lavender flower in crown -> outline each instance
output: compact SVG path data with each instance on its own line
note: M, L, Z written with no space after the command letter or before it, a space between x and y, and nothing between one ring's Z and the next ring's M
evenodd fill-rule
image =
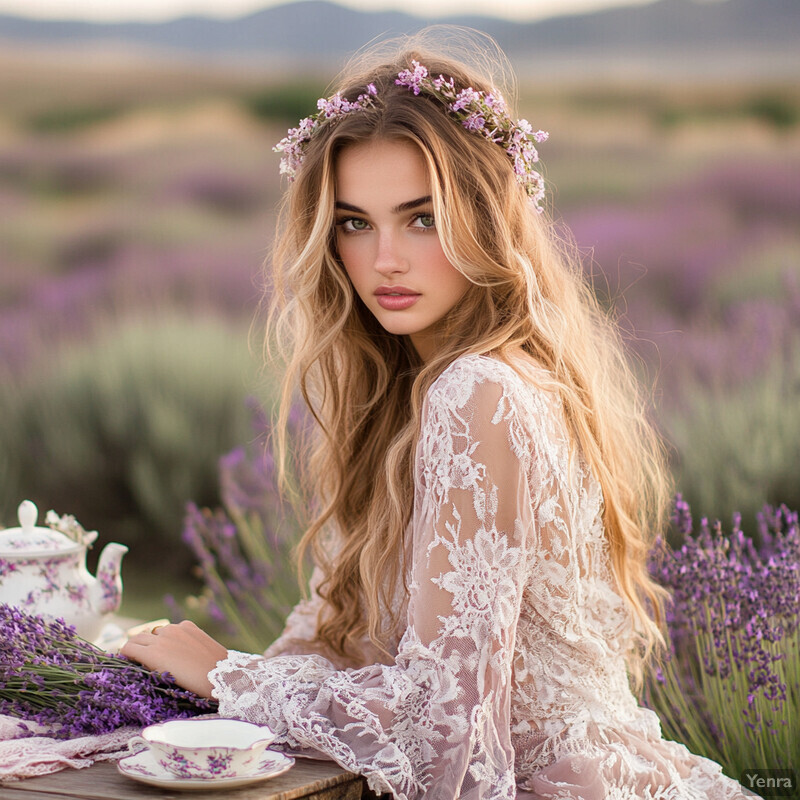
M409 89L417 96L423 93L436 97L443 102L448 112L468 130L472 131L503 148L510 158L516 179L524 188L537 210L542 211L540 204L545 195L543 178L534 166L540 159L535 144L544 142L550 134L541 130L535 131L526 119L515 120L510 116L504 99L498 91L486 93L469 88L456 90L453 78L431 78L427 68L416 61L412 61L413 70L402 70L394 83ZM297 127L289 130L287 135L272 149L283 154L279 171L293 181L302 164L304 146L326 122L335 121L345 115L375 106L376 87L370 82L366 93L359 95L355 101L349 101L338 93L329 98L321 98L317 101L318 111L315 115L302 119Z
M359 95L355 101L349 101L338 93L329 98L321 98L317 101L318 113L301 120L296 128L290 129L286 137L273 147L273 151L283 153L280 166L280 173L287 175L290 181L294 180L303 160L303 147L313 136L324 122L334 120L351 113L374 106L373 97L377 95L376 87L372 84L368 84L366 93Z
M416 95L424 93L434 96L443 102L451 114L468 130L478 133L489 141L502 147L510 157L517 180L524 188L537 210L542 211L540 204L545 196L543 176L533 167L540 159L534 143L541 143L547 140L549 134L541 130L535 131L526 119L515 120L510 116L504 99L498 91L487 93L470 88L456 90L453 78L431 78L426 67L412 60L413 70L400 71L395 84L408 88Z
M27 721L48 726L53 737L64 738L109 732L124 726L141 726L173 718L190 716L215 710L216 704L180 688L169 675L154 673L122 656L106 653L76 635L74 627L36 615L30 615L13 606L0 603L0 712Z

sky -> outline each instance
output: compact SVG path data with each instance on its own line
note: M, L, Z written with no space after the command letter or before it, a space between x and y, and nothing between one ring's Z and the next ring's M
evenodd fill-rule
M283 4L288 0L0 0L0 13L47 19L73 19L95 21L119 21L123 20L158 21L191 14L221 17L236 17L271 6ZM565 13L577 13L624 5L643 5L654 0L496 0L490 3L485 0L335 0L341 4L362 10L397 9L422 16L474 13L484 15L488 14L521 20L532 20Z

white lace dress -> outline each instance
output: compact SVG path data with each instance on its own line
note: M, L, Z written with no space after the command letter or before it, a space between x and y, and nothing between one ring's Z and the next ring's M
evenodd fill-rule
M486 356L467 356L452 363L428 390L417 451L407 619L393 664L373 663L343 670L321 656L298 651L292 640L312 635L319 601L316 595L293 611L283 635L263 656L230 651L209 675L223 715L268 724L286 745L322 751L346 768L366 776L371 790L401 798L543 798L712 800L745 797L739 784L723 776L717 764L690 754L684 746L662 739L657 715L639 707L629 688L623 656L631 632L623 601L615 591L601 519L601 490L579 455L570 456L569 440L558 397L542 387L546 374L532 369L527 380L506 364Z

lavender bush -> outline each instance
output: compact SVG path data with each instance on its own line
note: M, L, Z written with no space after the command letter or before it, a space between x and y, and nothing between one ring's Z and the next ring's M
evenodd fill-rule
M800 730L796 723L800 709L800 528L797 514L784 506L777 509L766 507L758 518L758 537L756 541L742 533L739 515L734 515L732 534L724 536L721 525L702 519L699 532L694 533L690 508L678 495L673 522L685 541L678 549L669 549L662 541L651 551L651 575L674 594L668 611L669 651L661 667L653 673L646 688L646 702L659 713L665 734L688 745L689 749L718 761L730 776L738 778L746 768L789 769L800 763Z
M164 720L191 716L215 710L216 704L179 687L169 675L154 673L122 656L105 653L77 636L74 628L59 620L52 621L37 615L30 615L13 606L0 603L0 712L28 721L54 727L51 735L60 738L106 733L127 725L140 727Z
M200 509L193 502L187 506L183 538L198 562L197 571L204 585L201 595L186 599L186 610L169 597L176 618L202 611L220 625L235 647L254 652L262 651L280 632L288 612L300 597L295 573L289 566L292 562L291 551L298 538L299 526L293 516L286 511L278 490L275 462L268 446L269 426L265 414L254 400L250 400L255 435L249 446L236 448L219 460L220 489L224 509ZM292 440L298 441L305 421L298 409L290 418Z

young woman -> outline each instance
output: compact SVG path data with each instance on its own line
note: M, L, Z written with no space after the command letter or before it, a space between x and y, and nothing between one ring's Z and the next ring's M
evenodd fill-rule
M279 145L290 182L274 264L275 332L290 345L283 416L296 383L318 426L308 477L316 502L302 545L315 557L310 597L291 614L284 635L262 656L229 651L189 622L134 636L122 651L152 668L171 672L187 687L220 701L220 714L268 724L289 748L311 748L366 776L372 790L399 798L731 798L743 796L739 785L721 774L719 767L662 738L656 714L639 707L630 687L660 636L657 624L660 592L647 575L644 558L667 495L660 445L649 425L614 326L600 310L541 207L543 195L535 145L547 136L513 117L490 79L417 43L349 70L337 91Z

